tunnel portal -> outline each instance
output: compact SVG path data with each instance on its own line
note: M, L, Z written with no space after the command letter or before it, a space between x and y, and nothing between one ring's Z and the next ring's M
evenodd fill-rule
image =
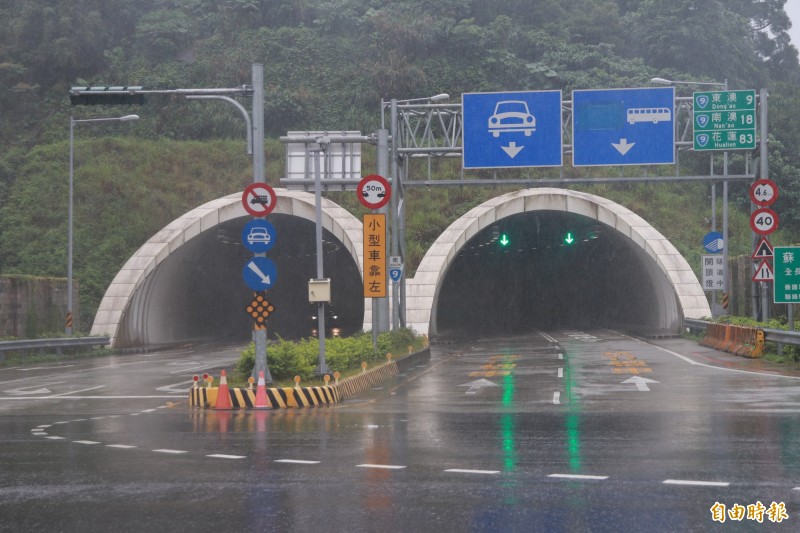
M510 216L483 229L464 245L446 272L436 311L440 331L471 332L480 336L523 332L531 329L582 328L599 325L646 324L650 316L657 312L657 297L654 285L640 256L630 240L596 220L576 214L556 211L533 211Z

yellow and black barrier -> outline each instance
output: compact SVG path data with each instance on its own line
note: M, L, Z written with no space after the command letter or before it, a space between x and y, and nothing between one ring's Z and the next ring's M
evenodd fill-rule
M355 396L399 374L399 370L396 361L390 361L375 368L354 376L348 377L332 387L338 390L338 394L341 401Z
M309 407L337 403L339 399L338 392L334 387L300 387L296 388L266 388L267 396L273 409L297 407ZM190 407L199 407L212 408L216 407L219 387L197 387L190 390L189 403ZM231 388L229 390L232 407L236 409L249 409L254 407L256 391L248 388Z
M759 328L729 324L708 324L703 338L700 342L701 345L722 351L749 358L757 358L763 356L765 338L763 330Z

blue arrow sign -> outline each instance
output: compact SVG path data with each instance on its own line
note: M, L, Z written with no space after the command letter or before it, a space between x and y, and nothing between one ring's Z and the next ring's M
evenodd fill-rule
M273 247L275 243L276 231L274 227L270 222L260 219L254 219L247 223L244 227L241 235L243 244L246 248L254 253L262 253L267 251Z
M674 87L664 88L647 88L573 91L573 166L604 166L658 164L675 164Z
M254 291L260 291L269 289L276 283L277 275L276 265L269 259L265 257L252 257L245 265L243 269L243 277L246 284Z
M547 167L562 166L562 144L561 91L534 91L530 92L485 93L466 93L462 95L463 139L463 168L475 168Z

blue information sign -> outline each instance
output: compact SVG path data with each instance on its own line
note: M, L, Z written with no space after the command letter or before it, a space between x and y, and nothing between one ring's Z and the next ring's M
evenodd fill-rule
M277 275L276 265L269 259L265 257L252 257L245 265L243 269L243 275L245 283L254 291L261 291L269 289L276 283Z
M275 243L276 232L274 227L270 222L260 219L254 219L247 223L244 227L241 235L243 244L246 248L254 253L262 253L268 251Z
M723 236L721 232L713 231L709 232L704 236L703 243L704 250L709 253L722 253L724 249L724 245Z
M675 164L674 87L660 88L642 88L599 90L573 90L573 166L603 166L661 164Z
M553 167L562 165L561 91L535 91L530 92L482 93L466 93L462 95L463 137L463 168Z

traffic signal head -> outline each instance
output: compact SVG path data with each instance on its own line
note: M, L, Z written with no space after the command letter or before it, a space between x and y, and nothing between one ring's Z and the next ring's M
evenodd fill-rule
M143 94L138 92L142 90L142 86L129 86L125 87L119 86L109 87L100 86L96 87L72 87L70 90L70 101L72 105L141 105L145 103L145 99Z

